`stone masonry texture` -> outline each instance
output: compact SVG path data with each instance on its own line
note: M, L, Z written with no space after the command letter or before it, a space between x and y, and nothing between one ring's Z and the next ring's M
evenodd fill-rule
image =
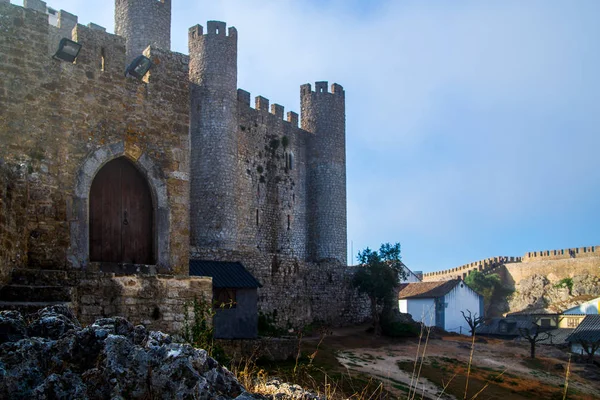
M13 268L63 270L70 274L118 273L122 278L79 279L77 301L83 319L122 312L135 319L133 308L140 306L142 320L156 301L175 304L173 295L160 279L148 283L155 274L187 275L189 257L241 262L265 285L258 291L260 311L279 314L279 325L301 326L316 320L338 324L362 321L368 316L368 303L350 287L352 272L346 265L345 93L341 85L319 82L300 86L301 116L258 95L251 106L251 94L237 87L237 29L216 20L189 28L189 56L170 51L171 0L115 0L115 35L93 23L83 27L76 16L63 10L54 12L41 0L26 0L23 8L0 0L0 249L0 282L9 282ZM149 183L154 214L153 235L155 266L137 267L89 263L89 219L90 189L96 175L105 164L121 156L129 160ZM83 46L74 64L52 58L61 39L67 37ZM127 65L141 53L154 63L150 71L141 81L123 75ZM127 276L131 276L132 287L157 287L154 299L128 289ZM117 286L117 293L128 293L120 307L107 301L106 295ZM200 284L199 295L205 296L210 287Z

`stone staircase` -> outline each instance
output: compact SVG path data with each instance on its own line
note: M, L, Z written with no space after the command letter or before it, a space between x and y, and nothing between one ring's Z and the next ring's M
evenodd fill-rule
M19 311L24 315L34 312L42 308L54 305L62 305L71 306L75 282L69 282L69 276L67 271L59 270L19 269L14 269L11 274L11 279L10 283L4 286L0 287L0 310L15 310Z

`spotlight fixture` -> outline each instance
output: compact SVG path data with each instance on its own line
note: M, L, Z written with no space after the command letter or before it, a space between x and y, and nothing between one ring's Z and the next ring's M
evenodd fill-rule
M127 68L125 72L125 76L132 76L141 81L143 78L153 65L150 59L142 55L134 59L131 63Z
M66 38L62 38L59 44L58 49L54 55L53 58L73 63L77 57L80 51L82 46L78 43Z

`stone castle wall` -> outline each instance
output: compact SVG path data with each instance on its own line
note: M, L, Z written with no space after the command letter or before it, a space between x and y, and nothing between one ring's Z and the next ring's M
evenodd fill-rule
M534 275L540 275L545 276L552 281L556 281L578 275L591 275L600 276L600 246L529 252L522 257L498 257L490 258L447 270L432 272L424 274L424 281L438 281L459 278L464 279L470 271L476 270L482 272L499 273L506 284L512 285Z
M72 64L54 59L48 54L55 30L48 22L48 14L4 3L0 3L0 96L0 157L11 170L22 165L28 173L25 179L15 181L13 191L28 194L21 202L22 208L14 217L24 226L27 241L20 250L27 254L28 267L54 268L81 267L87 263L87 206L89 186L98 169L111 159L121 156L130 159L149 180L155 202L158 234L157 258L161 267L174 272L187 272L188 249L189 155L188 130L189 126L188 77L187 56L151 48L148 54L157 65L143 82L125 78L125 40L118 36L79 25L73 29L73 39L83 45L77 61Z
M588 246L590 247L571 248L567 249L538 251L526 253L522 258L523 262L539 261L544 260L557 260L573 258L579 258L600 257L600 246Z
M185 319L185 308L188 307L188 317L193 319L193 308L189 307L193 302L194 298L210 302L212 298L212 278L164 275L152 276L130 275L120 275L101 273L85 273L79 275L73 302L78 318L82 324L91 324L99 317L116 315L125 317L134 324L143 324L149 329L172 333L181 333Z
M600 257L585 257L577 258L571 258L550 260L542 259L525 262L506 265L509 283L517 283L534 275L546 276L553 283L565 278L571 278L578 275L590 275L600 277Z
M15 268L24 267L27 263L27 254L24 250L27 237L25 225L20 218L26 213L25 202L27 195L27 181L28 173L25 166L16 166L11 169L0 158L0 285L8 280L11 268Z
M502 256L498 257L493 257L481 260L446 270L423 273L423 281L439 281L455 279L463 279L472 271L489 272L504 264L521 262L521 257L515 257Z
M297 113L289 113L284 121L284 108L260 96L250 108L250 94L237 88L237 31L221 22L208 21L206 32L200 25L190 29L190 56L170 52L168 35L170 0L117 0L115 24L124 37L107 33L101 26L77 24L77 17L62 10L53 15L42 0L26 0L24 8L0 0L0 144L0 193L7 195L0 203L0 241L8 244L0 254L0 280L14 267L77 270L86 272L76 288L76 303L83 320L119 312L135 321L146 320L158 301L179 306L177 284L159 277L92 275L99 267L89 262L89 190L96 174L110 160L123 156L133 163L147 180L152 192L158 273L187 274L191 241L195 257L217 260L240 261L265 285L259 291L259 309L280 315L280 325L298 327L317 320L337 325L364 321L369 316L368 301L350 287L352 272L346 265L345 95L342 86L318 81L313 92L310 84L301 86L302 128ZM142 82L122 76L130 59L142 51L155 64ZM51 58L63 36L83 45L74 64ZM148 17L137 31L132 23ZM157 3L143 12L143 4L151 1ZM191 287L182 298L190 298Z
M369 300L351 288L352 269L334 260L316 263L308 262L280 254L272 254L255 252L244 252L196 248L191 251L191 258L221 261L240 261L264 286L258 289L258 305L260 312L277 315L277 325L286 328L299 328L316 321L338 326L365 322L370 316Z
M274 253L294 257L304 260L308 258L307 244L308 238L306 184L306 146L310 134L298 128L298 114L288 112L288 120L283 120L284 107L274 103L269 110L269 100L261 96L255 98L255 108L250 108L250 93L238 89L238 130L237 135L239 139L237 184L238 194L236 198L238 213L238 249L242 251Z

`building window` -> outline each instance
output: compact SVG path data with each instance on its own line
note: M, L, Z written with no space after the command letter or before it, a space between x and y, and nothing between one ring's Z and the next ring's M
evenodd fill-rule
M550 327L551 325L551 320L548 318L542 318L540 322L541 327Z
M504 322L500 322L499 327L499 332L502 333L506 333L507 331L507 324Z
M217 309L223 308L224 309L235 308L237 303L236 300L236 289L232 288L213 288L213 300L214 308Z
M105 50L102 46L100 54L100 64L99 66L101 71L105 71L105 61L106 56L105 54Z
M579 324L579 318L567 318L567 327L570 328L576 328Z

